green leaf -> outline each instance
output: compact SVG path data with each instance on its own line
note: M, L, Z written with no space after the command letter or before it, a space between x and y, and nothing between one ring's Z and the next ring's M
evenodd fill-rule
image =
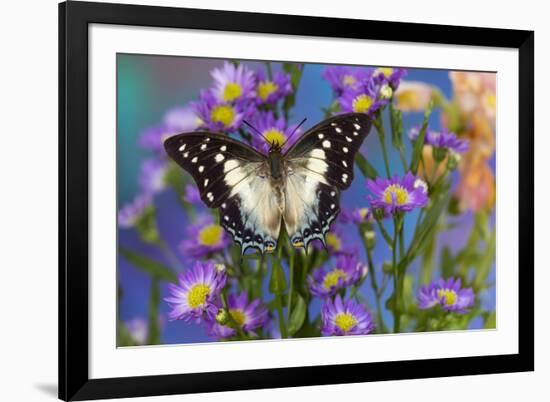
M429 117L431 113L433 107L433 103L431 101L430 103L425 111L424 116L423 122L418 136L413 145L413 153L411 162L410 167L411 172L416 174L421 157L422 153L422 149L424 145L424 141L427 129Z
M454 259L449 248L450 247L444 247L441 254L441 268L442 276L446 278L452 276L454 273L455 260Z
M273 258L272 263L272 270L269 284L269 288L270 292L277 295L281 295L287 287L284 271L280 262L278 258Z
M295 334L302 326L304 322L306 315L307 306L303 298L298 293L294 293L295 304L292 309L292 312L289 320L288 327L288 333L291 335Z
M119 247L119 252L125 259L136 267L150 275L155 278L169 282L177 283L177 275L171 269L164 265L158 262L147 257L145 257L130 250L123 247Z
M484 328L487 329L495 329L496 327L496 312L494 311L490 313L485 317Z
M357 153L355 159L356 162L359 168L364 176L373 180L377 178L379 176L377 171L374 167L361 153Z

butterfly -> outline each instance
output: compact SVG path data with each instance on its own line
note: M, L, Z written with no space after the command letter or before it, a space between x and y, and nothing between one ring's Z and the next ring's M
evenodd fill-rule
M257 248L261 253L272 252L276 249L280 231L283 223L292 246L307 248L310 242L318 238L326 248L325 237L340 210L339 205L340 193L351 185L353 178L354 157L371 128L371 120L366 114L348 113L323 120L303 134L287 151L283 152L283 144L271 142L267 154L260 153L251 147L224 134L200 131L175 135L164 141L165 151L178 165L191 174L198 187L202 201L210 208L219 208L220 224L240 246L243 255L248 248Z

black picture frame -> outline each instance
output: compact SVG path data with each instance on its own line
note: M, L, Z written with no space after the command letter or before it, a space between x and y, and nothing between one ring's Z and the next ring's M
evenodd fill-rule
M71 1L59 4L59 398L66 400L79 400L297 386L512 372L534 371L534 32L516 30L296 16L147 6L97 3ZM517 354L389 362L384 362L222 372L97 379L89 378L88 321L88 264L89 258L88 227L88 27L91 23L282 34L395 41L513 48L519 51L519 262L519 342Z

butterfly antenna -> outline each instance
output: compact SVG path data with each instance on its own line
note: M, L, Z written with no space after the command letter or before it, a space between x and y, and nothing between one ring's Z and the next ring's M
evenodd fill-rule
M295 128L291 134L284 142L281 147L282 148L285 146L292 137L305 122L307 119L308 118L304 118Z
M243 120L243 124L244 123L249 127L255 131L257 133L265 140L267 144L270 144L269 140L257 129L248 122L249 121Z

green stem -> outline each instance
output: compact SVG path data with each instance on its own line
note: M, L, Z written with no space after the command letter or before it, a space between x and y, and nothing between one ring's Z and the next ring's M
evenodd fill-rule
M383 125L379 119L378 118L375 122L375 126L378 133L378 136L380 143L383 155L385 169L387 177L390 178L390 170L389 166L388 155L385 142L385 132L383 126Z
M369 271L368 276L370 276L370 283L375 295L378 323L381 332L387 332L387 328L383 319L381 304L381 294L380 289L377 282L371 250L365 245L367 255L367 259L369 266Z
M396 251L399 227L399 222L398 222L400 218L394 216L394 234L392 244L392 261L393 283L394 287L393 302L394 324L394 333L398 333L400 330L400 296L399 275L397 261L397 255Z
M393 241L392 239L386 230L381 221L382 220L377 219L376 221L379 228L384 239L389 246L391 246Z
M291 253L289 257L289 287L287 299L287 309L286 314L287 312L286 323L290 322L291 306L293 288L294 280L294 273L295 257L295 253Z
M282 296L278 294L277 294L275 300L276 298L276 306L278 314L279 322L279 326L282 338L287 338L287 332L285 323L284 318L282 306Z
M225 291L222 291L221 296L222 294L222 302L224 307L227 312L227 314L230 324L230 326L236 330L238 334L241 339L247 339L247 338L241 327L235 320L231 314L228 304L227 300L227 296Z

